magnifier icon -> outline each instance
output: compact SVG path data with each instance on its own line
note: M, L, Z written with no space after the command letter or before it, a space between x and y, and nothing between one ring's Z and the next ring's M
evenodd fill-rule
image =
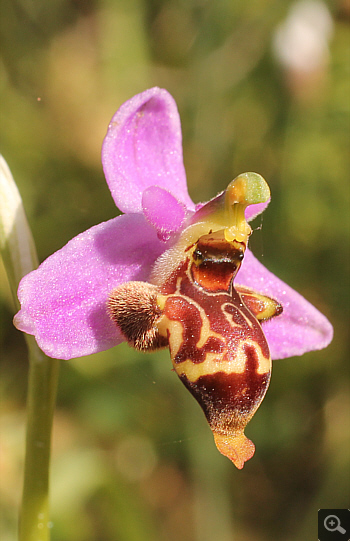
M338 531L342 534L346 534L346 530L342 527L341 526L340 519L335 515L329 515L325 518L324 522L324 526L327 530L332 532L337 531Z

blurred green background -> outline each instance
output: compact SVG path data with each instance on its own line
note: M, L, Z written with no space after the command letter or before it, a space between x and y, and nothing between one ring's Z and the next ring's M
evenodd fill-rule
M117 212L104 179L100 159L101 144L112 115L121 104L135 94L155 85L166 88L176 99L182 120L184 152L190 194L196 203L211 198L238 174L251 169L262 174L270 184L273 200L262 218L257 218L251 246L256 256L270 269L302 293L333 322L335 338L326 350L275 362L271 385L263 404L248 427L247 434L256 444L256 456L240 471L218 453L201 410L172 371L168 351L143 356L124 345L90 357L62 362L54 431L51 480L53 541L222 541L315 540L318 508L343 508L349 505L349 220L349 27L350 5L348 1L294 3L275 0L65 0L1 0L1 116L2 150L21 192L41 261L81 231L115 216ZM1 540L15 540L23 469L27 356L23 336L12 327L13 304L2 266L0 280L1 324L1 450L0 454ZM289 30L299 12L299 32L304 23L316 26L314 42L303 35Z

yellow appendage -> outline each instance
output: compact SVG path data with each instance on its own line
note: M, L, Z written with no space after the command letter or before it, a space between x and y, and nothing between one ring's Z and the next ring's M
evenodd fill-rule
M238 469L242 469L246 461L253 457L255 450L255 446L253 442L247 438L242 429L242 431L233 435L229 435L213 432L216 446L219 451L225 456L231 460Z

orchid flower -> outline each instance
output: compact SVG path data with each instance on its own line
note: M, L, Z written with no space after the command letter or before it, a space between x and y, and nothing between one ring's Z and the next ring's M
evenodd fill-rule
M271 359L283 358L326 347L332 339L332 326L321 313L299 294L266 269L247 248L251 228L247 222L264 210L271 198L267 182L257 173L244 173L231 182L226 190L207 203L195 205L188 194L182 154L181 125L175 102L166 90L153 88L135 96L120 107L110 122L102 150L102 162L107 182L116 205L124 214L93 227L74 238L21 280L18 291L21 308L14 320L16 328L34 335L40 348L51 357L69 359L102 351L125 341L142 351L168 346L176 373L201 405L212 430L218 449L240 468L254 454L254 445L242 432L263 399L270 380Z

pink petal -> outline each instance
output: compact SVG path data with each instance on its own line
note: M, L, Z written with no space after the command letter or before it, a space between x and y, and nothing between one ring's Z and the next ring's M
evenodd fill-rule
M124 212L141 212L142 206L141 201L143 191L150 186L156 185L163 188L171 193L188 208L193 209L194 205L188 194L182 152L182 140L180 120L175 101L166 90L155 87L135 96L121 106L112 119L102 147L102 161L106 179L115 202L119 209Z
M142 200L143 213L147 219L157 231L158 237L164 241L168 241L171 235L180 229L188 215L188 211L185 206L185 205L180 202L170 193L162 188L156 186L152 186L143 191Z
M245 217L248 222L249 222L264 211L270 202L270 200L264 203L253 204L248 206L245 211Z
M23 278L19 287L18 294L22 308L15 317L14 323L20 330L34 335L40 348L48 355L55 358L68 359L93 353L107 349L125 340L110 319L106 310L106 302L110 291L121 283L131 280L147 280L151 266L164 249L164 245L157 237L155 230L150 226L142 215L133 214L120 216L91 228L73 239L65 246L43 262L40 267Z
M320 313L317 309L298 293L270 272L247 249L242 266L237 276L236 283L247 286L261 293L276 299L283 305L283 313L279 316L272 319L263 324L263 329L268 342L273 360L302 354L308 351L325 348L331 341L333 336L333 327L324 315Z

